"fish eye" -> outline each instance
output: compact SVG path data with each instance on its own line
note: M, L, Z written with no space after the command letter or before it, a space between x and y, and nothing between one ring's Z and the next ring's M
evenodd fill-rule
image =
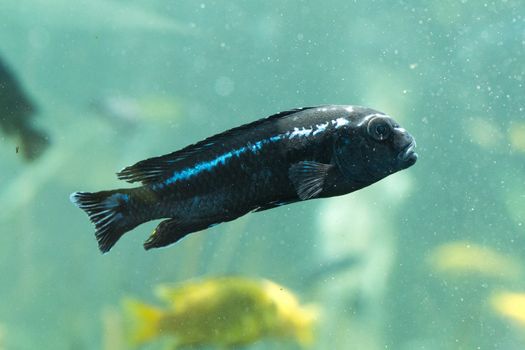
M367 129L368 134L378 141L382 141L387 139L391 135L392 131L392 126L388 119L384 117L378 116L371 119L368 124Z

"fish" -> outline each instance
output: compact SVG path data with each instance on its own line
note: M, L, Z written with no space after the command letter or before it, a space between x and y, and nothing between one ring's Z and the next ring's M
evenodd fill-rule
M22 88L15 75L5 62L0 59L0 127L5 134L16 139L19 144L14 148L16 153L21 153L25 160L32 161L40 157L49 145L49 138L47 134L33 125L33 118L37 111L35 104L30 99Z
M472 276L498 278L514 281L521 280L523 273L520 262L515 258L509 255L497 251L493 248L468 241L452 241L440 245L434 248L427 256L427 262L433 270L443 277L464 278L468 275Z
M127 338L131 345L138 346L153 342L162 337L174 340L177 348L191 348L208 345L223 349L234 348L254 343L267 337L276 340L292 340L303 346L311 345L315 338L314 326L321 312L316 305L301 305L296 295L284 287L270 280L249 278L237 276L220 276L187 281L173 285L160 285L156 287L156 296L164 302L162 306L152 305L133 298L127 297L123 299L124 318L128 326Z
M91 109L104 118L128 128L137 127L140 122L152 122L171 124L177 121L181 115L182 103L174 96L165 97L161 95L149 95L138 97L134 97L119 95L108 95L98 99L94 99L90 104Z
M508 132L508 141L510 145L512 150L518 152L525 153L525 122L513 122L510 126Z
M510 320L514 321L522 326L525 326L525 293L523 292L499 291L492 294L489 301L494 312Z
M141 187L95 192L73 192L69 199L87 214L95 226L98 245L101 252L108 252L123 234L150 220L163 219L143 245L146 250L166 246L176 242L191 233L233 220L250 212L259 212L297 202L342 195L364 188L389 175L412 166L418 158L415 139L390 116L370 108L346 105L328 105L316 107L305 107L282 112L223 132L169 154L140 161L119 171L116 176L122 180L141 183Z

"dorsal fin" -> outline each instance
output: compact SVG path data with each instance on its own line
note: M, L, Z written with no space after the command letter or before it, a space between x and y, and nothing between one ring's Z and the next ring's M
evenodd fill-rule
M150 184L159 182L169 177L175 172L195 164L197 154L205 159L208 153L208 158L212 158L216 155L224 151L227 143L231 144L235 141L234 138L247 130L301 111L316 107L302 107L278 113L262 119L246 124L240 126L215 135L177 151L161 156L155 157L140 161L133 165L127 167L117 173L117 178L130 182L135 182L139 181L145 184Z

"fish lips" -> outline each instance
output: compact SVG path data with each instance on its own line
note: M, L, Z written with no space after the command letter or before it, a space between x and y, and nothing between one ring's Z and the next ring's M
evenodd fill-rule
M416 163L417 159L418 159L418 155L415 151L416 146L416 142L413 138L407 145L402 148L398 155L398 159L402 162L405 167L407 167L411 166Z

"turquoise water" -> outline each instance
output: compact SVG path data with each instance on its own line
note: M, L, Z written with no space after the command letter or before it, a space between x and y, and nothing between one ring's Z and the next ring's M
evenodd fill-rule
M294 291L303 304L316 304L321 311L313 349L523 349L525 308L511 298L512 316L496 306L497 293L525 293L525 248L525 5L519 1L260 1L129 1L1 0L0 53L39 110L34 123L49 134L51 145L39 159L29 164L15 151L16 140L0 134L0 349L124 349L121 300L128 295L154 303L153 288L161 282L183 282L196 277L232 274L270 279ZM100 255L88 217L69 202L69 193L79 190L92 191L128 186L115 178L115 172L141 159L168 153L213 134L285 109L331 103L369 106L390 114L416 137L420 158L415 166L356 193L339 198L311 201L252 215L195 234L168 248L144 252L142 244L157 223L144 224L123 238L108 255ZM247 349L299 349L293 341L261 340ZM147 349L163 348L162 339L146 344Z

